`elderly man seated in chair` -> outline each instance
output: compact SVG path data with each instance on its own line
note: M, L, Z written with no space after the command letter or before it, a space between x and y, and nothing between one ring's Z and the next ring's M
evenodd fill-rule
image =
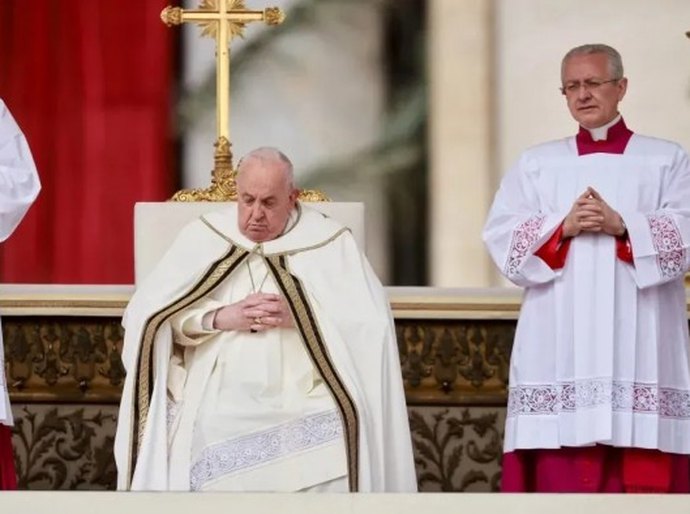
M237 174L238 205L205 215L185 227L162 259L132 297L124 316L125 337L123 359L127 372L119 416L115 446L119 489L138 490L292 491L416 491L412 449L393 322L385 292L347 228L298 202L290 160L278 150L260 147L241 159Z

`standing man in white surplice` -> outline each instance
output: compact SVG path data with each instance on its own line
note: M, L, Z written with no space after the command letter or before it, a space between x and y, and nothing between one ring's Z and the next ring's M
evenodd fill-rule
M561 66L562 91L571 114L580 126L578 135L542 144L526 151L501 182L482 235L493 258L507 278L526 289L511 358L508 409L505 432L502 489L506 491L573 492L690 492L688 457L690 450L690 351L684 275L690 264L690 165L687 154L678 144L633 133L625 124L617 108L628 89L620 54L610 46L596 44L577 47L566 53Z
M4 102L0 98L0 241L5 241L14 231L36 198L41 188L40 180L27 141ZM4 352L2 340L2 332L0 327L0 490L16 489L17 485L11 440L11 427L13 422L4 370Z
M298 202L290 160L280 151L262 147L242 158L237 175L238 204L207 215L185 227L162 260L137 290L126 310L123 358L127 371L115 446L119 489L148 490L245 491L415 491L416 485L412 448L395 333L386 293L347 228Z

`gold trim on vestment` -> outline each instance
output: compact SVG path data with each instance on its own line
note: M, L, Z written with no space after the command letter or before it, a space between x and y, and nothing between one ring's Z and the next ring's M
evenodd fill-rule
M358 492L359 450L359 429L357 408L332 362L327 346L306 295L300 279L289 273L285 255L265 256L266 261L293 314L297 330L313 363L332 394L341 417L345 434L346 453L348 468L348 479L350 492Z
M287 222L286 227L279 237L281 237L289 233L300 221L302 214L302 208L300 203L296 203L295 209L297 214L293 217L291 214ZM222 238L232 244L242 248L242 246L238 244L216 227L203 215L199 217L203 223L214 232Z
M202 215L200 218L203 223L215 233L228 242L234 245L236 244L227 236L214 226Z
M140 446L144 436L152 391L153 374L152 361L153 348L156 334L162 324L173 315L186 308L216 288L241 262L249 254L234 246L219 259L212 264L204 275L192 287L188 293L169 304L150 317L143 328L137 367L137 381L135 385L135 391L134 420L130 446L131 452L130 467L128 481L132 479Z
M343 227L327 239L326 239L318 243L304 247L302 247L292 250L277 253L271 255L282 255L291 256L303 252L320 248L330 243L346 232L352 232L348 227ZM222 232L203 216L201 216L201 221L216 234L231 244L251 252L255 251L247 249ZM259 242L257 246L262 245Z
M288 272L286 256L321 247L333 241L349 229L342 228L329 238L315 245L269 256L262 255L271 273L284 295L295 319L297 330L311 359L334 398L342 420L345 433L349 487L351 492L358 491L359 441L358 413L355 404L333 365L324 340L300 281ZM252 252L242 247L218 230L202 216L202 220L211 230L233 245L226 254L209 267L205 274L186 295L174 301L150 317L143 329L138 361L132 434L130 446L130 466L128 481L132 479L140 446L144 436L152 392L153 374L151 362L155 337L160 326L171 317L209 293L230 275Z
M323 241L310 246L300 248L282 253L282 255L291 256L300 253L320 248L332 242L344 233L346 232L350 232L350 229L346 227L343 227L330 237Z

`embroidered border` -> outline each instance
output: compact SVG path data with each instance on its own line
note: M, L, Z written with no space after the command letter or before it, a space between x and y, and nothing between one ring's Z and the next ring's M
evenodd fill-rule
M266 257L266 262L279 287L285 296L295 320L297 330L313 363L332 394L342 418L345 431L345 438L348 467L348 479L350 492L357 492L359 481L359 425L356 405L333 364L319 327L300 281L288 271L286 258L283 254Z
M538 215L530 218L521 224L513 231L513 235L508 253L507 261L504 269L505 275L509 277L517 274L523 262L537 239L538 239L546 217L542 215Z
M614 381L607 379L593 379L584 381L557 384L523 385L510 388L508 400L508 417L523 415L556 415L561 412L573 412L583 409L588 409L610 404L612 411L656 414L665 418L690 419L690 390L685 390L661 387L657 385Z
M674 277L682 275L684 273L686 258L686 252L684 248L681 233L672 217L668 215L659 215L655 214L647 216L651 232L653 245L658 255L657 260L661 275L665 277Z
M226 475L269 463L290 454L315 448L342 437L343 429L339 414L335 410L301 418L266 430L230 440L225 441L206 447L193 465L190 472L190 487L192 491L200 490L205 483Z
M246 257L248 253L233 246L219 259L212 264L206 272L192 287L185 295L175 300L151 316L146 323L142 331L139 356L137 362L133 409L134 413L132 431L130 442L130 458L128 478L128 487L133 476L140 446L145 431L152 392L153 378L153 370L152 359L155 336L162 324L173 315L186 308L216 288Z

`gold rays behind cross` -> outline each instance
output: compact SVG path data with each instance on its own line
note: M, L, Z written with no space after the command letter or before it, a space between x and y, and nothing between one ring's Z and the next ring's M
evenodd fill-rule
M230 56L229 45L234 37L243 35L245 27L249 22L262 21L269 25L281 24L285 16L279 8L272 7L261 10L246 10L244 0L203 0L197 9L189 10L168 6L161 13L161 18L167 26L179 25L186 22L194 23L202 27L202 36L210 37L216 40L216 54L217 140L215 144L213 177L211 188L197 193L194 198L186 198L183 191L178 192L173 199L182 200L224 200L235 196L229 127L230 105Z

